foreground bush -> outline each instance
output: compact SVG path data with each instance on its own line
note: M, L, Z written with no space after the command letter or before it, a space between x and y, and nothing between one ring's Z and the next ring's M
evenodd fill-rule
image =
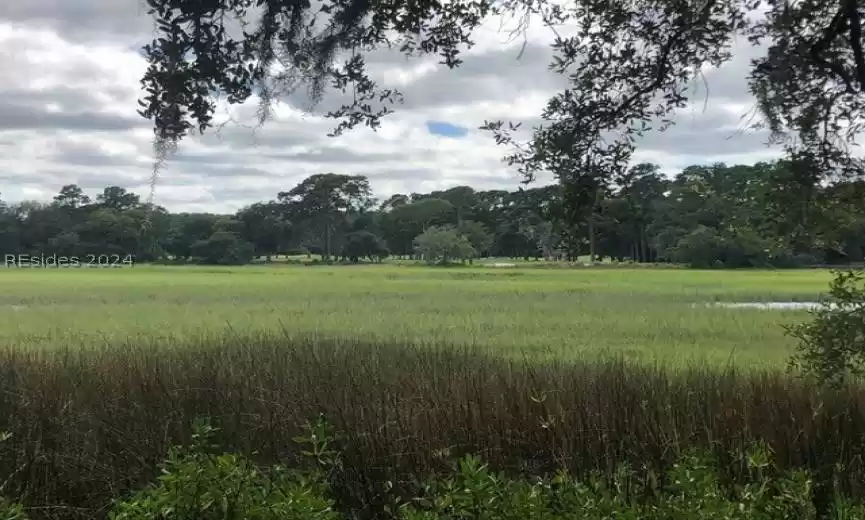
M668 520L713 519L811 520L817 517L811 498L811 481L807 472L798 471L772 477L770 456L764 448L753 446L746 455L749 480L735 489L725 489L714 460L705 453L693 449L681 457L667 473L667 486L662 487L635 472L622 468L610 476L596 473L581 481L561 472L552 478L514 478L492 472L478 457L465 456L457 464L453 475L432 479L420 496L394 511L394 516L404 520L487 519L494 520L564 520L569 519L598 520L621 518ZM336 520L352 516L335 512L321 470L311 470L305 475L278 467L266 472L257 468L248 460L238 455L210 453L212 428L203 423L197 429L191 449L171 448L158 483L120 502L109 515L110 520L226 520ZM832 509L833 518L865 519L865 508L850 503L836 494ZM312 434L313 449L306 454L315 457L320 465L331 467L338 455L334 451L322 461L320 447L330 440Z
M459 460L450 474L431 479L418 496L389 512L388 516L401 520L487 519L492 520L604 520L613 518L666 520L715 519L810 520L818 518L811 496L812 479L804 470L775 475L767 449L753 444L744 455L748 478L744 485L729 487L717 469L718 462L703 450L688 450L668 471L665 484L622 466L610 476L595 472L582 481L560 471L553 477L510 476L494 472L477 457L468 455ZM333 520L353 518L353 511L335 511L324 468L337 468L340 453L326 449L330 441L321 420L309 429L312 435L297 439L310 445L305 454L316 461L316 468L304 472L277 467L262 470L241 454L220 453L211 442L215 431L207 422L196 425L191 447L171 447L157 482L118 501L107 516L111 520ZM830 510L831 518L865 520L865 507L847 501L836 492ZM0 502L0 520L25 520L22 509Z
M10 502L6 499L0 496L0 520L26 520L27 516L25 515L23 507L19 504Z
M313 473L308 476L279 467L266 472L258 468L244 457L231 453L210 454L212 429L202 423L193 437L194 441L189 449L172 448L162 466L158 484L145 489L120 502L109 515L109 520L231 520L338 520L341 516L334 512L332 502L323 496L328 492L321 484L319 474Z
M201 343L173 350L132 344L111 348L61 352L0 350L0 430L13 434L0 448L0 481L9 480L2 494L24 503L32 519L103 519L114 500L155 480L166 452L174 445L187 445L192 441L191 419L208 416L220 427L213 441L263 467L279 463L300 470L311 470L311 461L294 441L306 419L323 413L343 435L336 443L341 462L328 477L329 494L338 510L377 520L420 493L419 480L452 474L443 461L474 454L507 476L544 475L561 469L583 482L593 474L612 475L623 463L662 482L674 463L692 448L718 457L719 480L742 486L752 473L738 456L754 441L763 441L771 450L779 471L808 469L813 487L810 494L817 513L831 511L836 489L853 498L865 497L865 390L853 385L826 390L780 373L739 373L697 368L674 374L660 367L630 365L615 361L570 364L494 358L475 352L437 346L371 345L355 342L235 336L202 339Z
M568 519L601 520L613 518L667 520L715 519L720 520L790 519L805 520L818 518L811 497L811 480L806 472L795 472L772 479L759 471L768 465L768 461L761 465L753 464L754 458L765 458L765 452L759 450L753 453L748 469L752 472L748 483L733 490L725 489L714 461L704 453L694 451L683 456L667 474L669 485L663 488L646 489L641 475L623 468L611 476L596 474L582 482L562 472L551 479L516 479L492 472L479 459L469 456L460 461L458 474L428 485L424 509L409 507L404 510L404 520L437 520L462 518L508 520L564 520ZM833 518L865 519L865 507L854 504L836 495L831 514Z
M810 319L804 323L787 326L788 333L799 341L798 350L792 361L792 365L816 376L821 382L836 386L846 379L865 377L865 271L836 271L827 296L816 309L809 311Z

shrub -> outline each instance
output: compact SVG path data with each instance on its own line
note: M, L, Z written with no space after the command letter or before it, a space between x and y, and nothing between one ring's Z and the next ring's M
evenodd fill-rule
M444 226L432 226L414 239L415 252L422 257L429 263L447 264L453 260L465 260L475 256L476 252L467 238L452 227Z
M576 518L587 520L616 518L631 519L688 520L695 518L725 520L754 520L817 519L817 513L811 500L811 480L807 472L796 471L783 475L771 476L769 470L771 461L766 448L756 443L745 456L751 479L746 485L727 490L717 469L718 463L704 451L693 450L683 455L667 473L667 486L653 486L654 482L623 466L611 475L594 474L583 482L562 472L551 478L534 479L514 478L492 472L478 457L466 456L460 460L455 475L431 481L426 487L424 496L402 510L402 520L479 519L514 520L562 520ZM836 495L833 512L835 518L863 518L864 509Z
M811 321L786 327L787 332L799 341L797 354L791 360L792 367L802 368L805 372L816 376L820 382L832 385L837 385L850 376L860 376L865 374L865 273L854 271L836 271L835 276L830 285L829 298L824 299L818 308L810 311Z
M754 442L738 461L747 468L749 480L743 485L724 484L716 461L706 449L688 449L668 471L664 482L642 476L623 465L608 476L596 471L581 481L560 470L552 477L533 478L524 474L515 477L493 472L478 456L466 455L453 465L451 473L429 479L420 496L383 513L404 520L484 519L497 520L544 520L630 518L665 520L713 519L722 520L752 520L817 519L817 513L811 499L812 481L806 470L775 474L768 446ZM316 462L315 468L305 473L278 468L267 474L239 455L215 454L216 447L211 440L215 429L203 420L194 425L193 441L189 449L171 448L158 484L121 501L109 516L111 520L177 519L334 520L345 518L325 496L330 491L323 478L323 470L339 469L340 456L331 427L321 415L315 423L306 425L307 435L295 437L295 442L305 445L304 455ZM835 494L832 513L835 518L863 519L864 508Z
M0 496L0 520L26 520L27 518L21 505L10 502L2 496ZM12 437L8 432L0 431L0 445ZM6 484L10 480L6 480L0 483L0 493L3 492Z
M277 467L266 473L241 455L225 453L220 454L210 453L214 447L210 441L215 430L205 422L195 425L194 442L189 448L175 447L170 450L157 484L136 493L125 500L118 502L108 518L112 520L228 520L336 520L340 517L333 509L331 501L323 497L324 489L316 473L305 475Z
M0 497L0 520L27 520L27 517L22 506L8 501L2 497Z
M777 471L767 444L755 442L743 453L734 454L732 462L746 468L747 480L738 484L724 479L720 468L726 461L712 456L707 448L687 450L660 476L650 470L642 473L620 464L613 472L594 471L581 480L562 470L541 478L525 472L516 475L495 472L476 455L464 455L445 473L432 476L413 499L403 502L389 485L383 493L391 496L392 507L385 507L369 518L409 520L454 520L459 519L524 520L609 519L688 520L695 518L710 520L816 520L819 516L812 500L814 482L806 470ZM359 517L349 508L337 508L332 500L334 477L344 470L331 427L322 415L314 424L306 423L306 434L293 439L304 447L303 455L316 463L311 470L304 472L279 466L266 471L239 454L221 453L213 439L217 430L206 421L195 422L190 447L171 447L156 483L117 502L107 516L111 520L336 520ZM842 496L835 488L828 513L830 518L865 520L865 507ZM0 500L0 520L26 520L22 507Z
M695 268L723 268L764 267L770 264L770 252L772 244L754 233L742 230L734 232L721 232L717 229L700 225L694 230L680 238L675 244L671 251L671 260Z

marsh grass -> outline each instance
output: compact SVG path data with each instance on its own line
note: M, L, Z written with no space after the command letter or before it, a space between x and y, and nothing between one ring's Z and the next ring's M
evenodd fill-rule
M177 349L141 342L105 347L44 350L3 349L0 353L0 428L13 434L0 448L0 482L10 475L3 493L23 500L33 518L99 518L113 499L151 480L169 445L189 442L192 419L207 415L220 429L216 443L252 456L259 463L303 464L294 438L308 419L323 414L343 435L344 466L333 489L343 505L374 519L387 501L386 482L394 482L394 491L410 493L415 479L449 470L442 460L472 452L503 471L541 473L564 467L579 475L591 470L611 472L624 461L646 474L659 475L687 447L707 447L721 455L742 452L752 440L762 440L769 444L780 467L810 467L820 482L815 500L827 497L833 482L855 496L865 496L865 390L856 386L825 392L775 371L748 371L702 367L671 371L661 365L627 363L620 358L579 360L499 357L484 349L427 344L419 346L261 333L190 339ZM746 471L730 460L723 478L737 479Z
M714 301L815 300L831 278L827 271L712 271L631 269L427 268L388 265L343 267L143 268L108 270L0 270L0 430L13 433L0 447L0 493L24 500L33 518L100 518L113 499L152 480L169 445L188 442L193 419L207 415L220 427L218 443L265 463L302 463L294 438L308 419L322 413L341 431L345 465L333 485L342 505L376 519L392 495L385 492L389 480L397 493L411 494L416 478L449 470L443 460L471 453L506 471L537 473L565 467L579 475L595 469L609 473L625 461L646 474L659 475L687 447L707 447L728 458L725 479L738 479L745 470L732 462L752 440L766 440L781 467L809 467L821 483L816 500L834 483L858 497L865 496L865 391L859 386L824 392L780 372L793 347L782 326L807 314L801 311L767 312L694 305Z
M502 356L534 352L536 356L580 359L597 353L623 355L635 361L660 362L670 366L684 366L696 362L771 367L785 363L794 345L782 326L807 315L804 311L757 312L747 309L720 309L701 305L713 301L815 300L826 288L831 275L824 271L745 271L737 272L633 269L570 270L458 268L441 269L391 266L301 267L272 266L223 268L140 267L108 270L0 270L0 343L30 349L50 349L125 342L154 341L179 348L187 339L228 334L249 334L284 329L301 338L317 335L385 343L445 343L482 347Z

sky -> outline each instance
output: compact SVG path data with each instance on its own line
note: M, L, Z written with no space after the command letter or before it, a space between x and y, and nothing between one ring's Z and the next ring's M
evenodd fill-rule
M426 192L466 184L478 189L517 189L522 178L500 161L507 150L496 145L491 135L477 128L486 120L525 121L527 126L537 122L542 106L563 84L563 78L548 71L552 33L538 24L530 26L525 42L510 35L514 20L490 20L476 35L477 45L465 56L463 66L453 70L435 65L435 57L409 60L396 52L377 52L369 61L381 86L398 88L406 98L376 131L360 127L336 138L326 136L337 122L319 116L329 100L313 111L299 94L282 101L274 108L274 118L256 129L256 99L239 106L221 105L216 117L227 124L185 141L157 179L154 201L172 211L233 212L250 203L273 199L311 174L328 172L367 175L376 197L383 199L394 193ZM77 183L92 196L108 185L120 185L147 198L153 157L151 123L137 114L141 77L146 66L139 47L153 38L153 23L143 8L144 0L30 0L0 2L0 146L0 198L9 203L25 200L49 201L64 184ZM747 164L779 157L779 150L765 146L766 134L745 129L743 119L755 106L745 81L750 59L760 52L742 41L732 61L719 69L708 69L692 87L693 105L679 113L675 127L642 140L633 161L658 163L666 174L674 174L687 165L711 163ZM539 184L552 179L540 176Z

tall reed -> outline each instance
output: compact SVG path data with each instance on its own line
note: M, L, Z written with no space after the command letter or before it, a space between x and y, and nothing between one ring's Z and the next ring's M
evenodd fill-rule
M302 463L298 445L292 441L305 421L322 413L343 434L344 470L337 491L353 509L373 511L383 499L384 482L393 481L396 490L409 490L414 479L447 470L441 455L477 454L501 470L541 473L565 466L578 475L591 470L613 471L621 462L658 475L687 447L707 447L722 455L740 452L756 439L767 442L781 468L807 467L821 480L817 501L835 484L857 497L865 496L865 390L856 386L827 392L777 372L738 372L697 367L673 372L657 366L630 364L616 359L572 362L493 357L483 352L444 345L379 345L316 337L300 340L266 334L203 339L171 349L144 344L60 351L0 350L0 430L13 434L0 448L0 484L3 494L24 501L34 518L99 518L111 500L153 479L169 445L188 442L193 418L207 415L220 429L217 441L227 449L250 453L259 463ZM740 478L745 468L729 465L726 478Z

